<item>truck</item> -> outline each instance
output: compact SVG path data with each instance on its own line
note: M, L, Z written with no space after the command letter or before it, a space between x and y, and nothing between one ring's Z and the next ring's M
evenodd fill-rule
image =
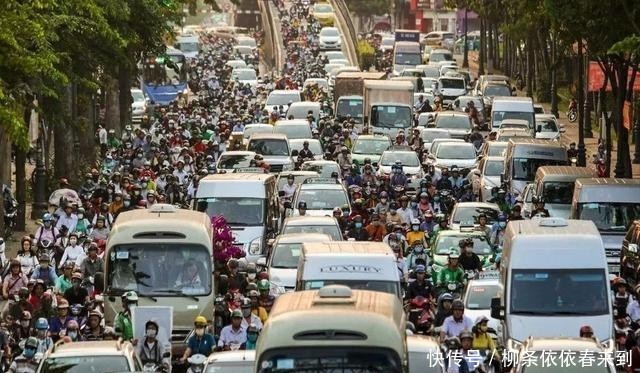
M334 110L336 118L341 121L346 119L349 114L358 124L362 124L363 115L363 110L362 105L363 101L362 94L365 80L385 80L386 74L382 72L341 72L336 77L334 88Z
M370 131L374 134L381 134L393 137L401 130L407 131L412 125L413 120L412 113L413 105L414 86L412 82L406 81L387 81L365 80L363 90L363 113L364 123L370 127Z

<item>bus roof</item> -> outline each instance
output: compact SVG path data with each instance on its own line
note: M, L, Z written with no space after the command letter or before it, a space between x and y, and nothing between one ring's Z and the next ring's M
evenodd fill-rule
M138 209L120 213L110 232L107 246L111 247L115 245L150 240L154 242L173 240L178 240L182 241L186 238L193 242L208 242L207 248L211 248L212 244L213 232L210 219L207 215L201 212L178 208L168 204L156 204L147 209Z
M304 256L315 255L329 255L334 256L338 254L357 255L387 255L394 256L393 252L389 245L381 242L367 242L345 241L337 241L333 242L308 242L303 244Z
M405 359L406 349L405 314L400 300L394 294L362 290L352 290L345 286L333 285L320 289L287 293L279 296L261 333L257 350L262 351L279 348L311 346L317 347L328 346L360 346L389 348L395 350L401 359ZM345 338L327 337L329 329L335 332L345 333ZM327 315L331 316L331 322L327 324Z
M575 181L574 197L573 198L575 202L580 203L616 202L617 203L640 203L640 179L604 178L580 178Z

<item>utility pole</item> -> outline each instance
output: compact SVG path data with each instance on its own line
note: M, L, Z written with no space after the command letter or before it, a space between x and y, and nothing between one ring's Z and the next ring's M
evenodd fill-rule
M585 86L584 111L584 136L587 138L592 138L594 137L592 129L591 116L591 99L590 101L591 94L589 91L589 76L590 64L589 59L588 50L584 50L584 54L585 68L582 70L584 74L585 78Z
M556 117L554 118L559 118L558 106L557 85L556 57L556 39L554 34L552 32L551 37L551 98L551 113Z
M577 93L578 97L577 100L578 108L577 112L578 116L578 154L577 165L581 167L586 167L586 152L584 140L584 114L583 110L584 98L584 68L583 64L584 60L583 55L583 42L581 36L577 42L578 54L578 80Z
M463 61L462 66L463 68L467 68L469 67L468 56L468 39L467 41L468 35L468 10L466 6L465 5L464 26L464 38Z

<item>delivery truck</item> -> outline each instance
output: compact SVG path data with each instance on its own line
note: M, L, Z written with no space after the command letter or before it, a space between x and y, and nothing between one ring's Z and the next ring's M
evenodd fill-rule
M387 81L365 80L363 91L363 113L364 123L369 126L369 131L375 134L382 134L387 135L393 138L401 130L407 131L412 125L412 109L414 90L414 85L408 81Z
M363 124L363 100L362 95L365 80L385 80L386 74L382 72L341 72L336 77L334 88L334 110L336 118L341 121L347 119L348 115L355 120L357 124Z

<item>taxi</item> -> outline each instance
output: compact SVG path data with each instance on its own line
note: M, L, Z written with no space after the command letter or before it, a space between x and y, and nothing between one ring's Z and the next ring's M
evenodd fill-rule
M491 317L491 299L500 295L502 288L499 282L499 272L495 271L484 271L479 273L477 278L469 281L464 292L462 299L465 306L465 315L471 318L474 322L479 317L483 316L489 318L488 327L496 331L496 337L500 334L501 326L500 321Z

